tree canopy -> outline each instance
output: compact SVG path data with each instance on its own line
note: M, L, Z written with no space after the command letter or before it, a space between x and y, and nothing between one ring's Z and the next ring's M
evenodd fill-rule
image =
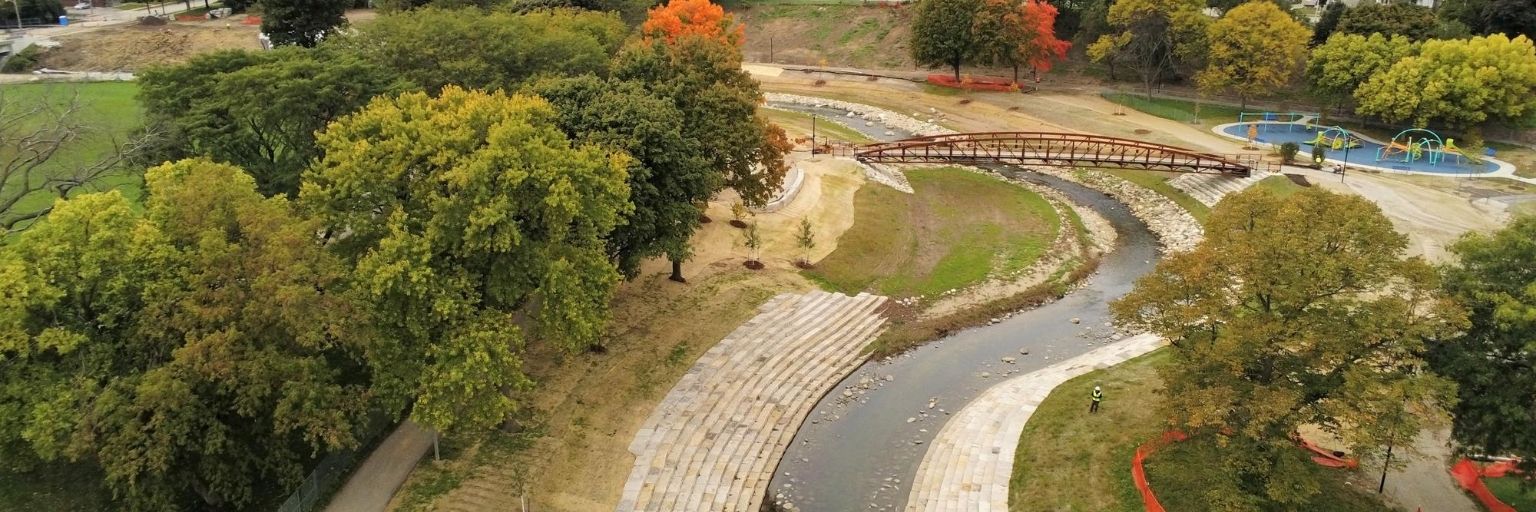
M982 4L982 0L920 0L916 6L911 28L910 50L915 61L919 64L932 67L951 66L956 81L961 80L960 67L971 60L978 50L973 24Z
M1286 469L1307 462L1290 438L1299 426L1310 423L1339 436L1354 453L1374 453L1395 433L1411 435L1435 406L1451 400L1451 384L1423 371L1427 339L1444 337L1464 325L1464 313L1439 291L1436 271L1420 258L1402 258L1407 241L1373 203L1365 199L1309 189L1284 198L1264 189L1229 196L1210 213L1205 238L1194 250L1165 258L1124 297L1111 305L1116 321L1159 334L1171 343L1172 362L1161 371L1176 426L1196 436L1219 439L1229 478L1211 482L1205 500L1247 511L1262 502L1300 509L1319 492L1311 473Z
M1323 11L1314 27L1310 45L1315 47L1324 44L1334 33L1337 29L1339 23L1348 8L1343 2L1331 2Z
M1270 94L1290 82L1300 68L1305 57L1309 31L1269 0L1256 0L1233 8L1209 28L1207 66L1197 77L1200 88L1205 91L1233 90L1240 96L1244 109L1248 98Z
M1196 66L1204 59L1206 30L1211 21L1202 12L1204 2L1197 0L1117 0L1108 10L1106 20L1112 32L1104 34L1088 48L1089 57L1094 61L1130 67L1139 75L1149 96L1154 85Z
M0 216L0 238L50 213L57 198L65 198L82 191L97 190L112 178L127 175L129 166L123 161L135 159L144 149L144 136L117 141L101 124L86 120L91 109L75 95L66 96L49 91L38 98L0 89L0 156ZM94 157L74 156L93 147L106 148L105 154Z
M1388 36L1401 35L1415 41L1422 41L1433 37L1439 24L1432 9L1409 3L1363 4L1348 10L1339 20L1337 32L1364 35L1379 33Z
M1417 52L1418 44L1401 35L1388 37L1378 33L1367 36L1340 33L1329 38L1326 43L1313 49L1307 63L1306 77L1313 92L1336 105L1347 102L1361 85L1374 76L1385 71L1399 61Z
M977 45L977 61L981 63L1013 67L1014 81L1018 82L1018 69L1022 65L1037 73L1049 70L1056 60L1064 60L1071 43L1055 38L1056 8L1049 3L1039 0L1027 0L1020 2L1009 0L982 0L980 10L975 18L972 28L976 35Z
M1498 34L1466 40L1433 40L1424 42L1417 55L1400 59L1384 72L1375 74L1354 92L1358 114L1378 117L1387 122L1408 122L1419 128L1432 123L1441 123L1453 129L1473 131L1486 121L1529 122L1536 112L1536 50L1530 40L1522 36L1512 40Z
M259 190L265 194L297 194L301 174L319 155L314 134L336 118L358 109L375 96L405 89L408 85L398 80L393 72L341 51L282 48L273 51L257 52L231 50L200 55L184 64L149 69L140 75L141 95L150 131L158 137L141 159L150 165L198 155L239 166L256 178Z
M1470 233L1450 247L1460 262L1445 269L1445 289L1467 308L1471 325L1459 335L1435 345L1430 360L1433 370L1459 384L1453 422L1453 436L1466 452L1523 457L1526 470L1536 469L1536 431L1530 428L1536 413L1536 325L1536 216L1516 217L1510 225L1492 234Z
M1446 0L1439 8L1441 17L1457 21L1465 25L1475 34L1482 35L1501 33L1512 38L1521 35L1536 39L1536 0Z
M352 5L352 0L258 0L262 9L261 24L262 33L267 34L275 46L294 45L311 48L346 24L345 10Z
M659 38L669 43L673 43L680 37L690 35L714 39L739 48L744 38L744 27L734 22L734 17L725 13L721 6L708 0L670 0L667 4L654 7L648 13L647 19L640 25L640 33L647 38Z
M146 173L149 200L140 214L116 191L63 200L48 219L22 234L0 257L0 294L14 299L0 302L0 444L8 458L87 460L101 467L111 488L131 509L156 510L242 508L272 491L270 484L298 481L313 453L356 445L354 433L370 403L370 381L363 362L372 340L345 285L346 268L315 242L316 225L298 216L285 198L262 198L251 178L230 166L197 160L159 166Z
M628 30L616 14L562 9L521 14L495 11L488 13L474 9L452 10L425 8L407 13L387 14L357 28L354 34L333 38L328 44L391 70L418 87L434 93L448 85L487 90L513 90L532 78L542 74L558 75L605 74L609 61L626 37Z
M318 139L326 156L308 173L300 196L330 233L333 247L356 266L356 276L373 305L373 321L400 345L396 353L376 359L394 400L415 397L412 418L439 431L471 431L493 427L516 407L503 391L526 386L517 355L525 337L512 316L526 315L534 338L574 351L594 345L606 319L608 299L619 278L604 249L603 239L631 209L626 178L627 156L590 145L573 146L556 125L557 114L544 100L534 97L468 91L449 85L435 98L420 92L376 99L361 111L337 120Z

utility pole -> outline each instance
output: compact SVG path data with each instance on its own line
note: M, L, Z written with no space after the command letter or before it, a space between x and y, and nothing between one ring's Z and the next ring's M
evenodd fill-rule
M810 116L812 117L811 152L814 155L816 152L816 137L817 117L814 113Z

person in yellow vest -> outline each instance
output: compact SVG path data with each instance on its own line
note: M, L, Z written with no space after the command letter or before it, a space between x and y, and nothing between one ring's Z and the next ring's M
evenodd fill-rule
M1090 413L1096 413L1099 408L1103 395L1101 388L1096 385L1093 390L1091 398Z

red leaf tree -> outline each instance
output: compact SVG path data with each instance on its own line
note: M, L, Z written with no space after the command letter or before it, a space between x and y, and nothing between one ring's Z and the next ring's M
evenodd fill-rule
M1014 82L1018 81L1019 66L1025 66L1033 72L1038 82L1038 73L1049 71L1055 61L1064 60L1071 43L1055 38L1054 23L1058 13L1057 8L1043 0L985 0L974 22L973 30L978 42L978 59L986 64L1012 66L1014 73Z
M735 22L734 17L725 13L723 7L708 0L670 0L667 4L651 9L641 27L641 32L647 39L658 38L670 43L683 36L695 35L724 42L734 47L740 48L744 37L743 27Z

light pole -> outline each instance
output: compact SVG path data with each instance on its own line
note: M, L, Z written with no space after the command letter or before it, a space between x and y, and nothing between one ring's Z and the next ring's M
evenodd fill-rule
M1341 128L1339 129L1343 132L1344 142L1343 140L1344 151L1343 164L1340 168L1340 174L1341 182L1343 182L1347 169L1349 152L1352 146L1351 133Z
M812 120L811 147L811 154L815 155L817 151L816 137L817 119L817 114L811 114Z

